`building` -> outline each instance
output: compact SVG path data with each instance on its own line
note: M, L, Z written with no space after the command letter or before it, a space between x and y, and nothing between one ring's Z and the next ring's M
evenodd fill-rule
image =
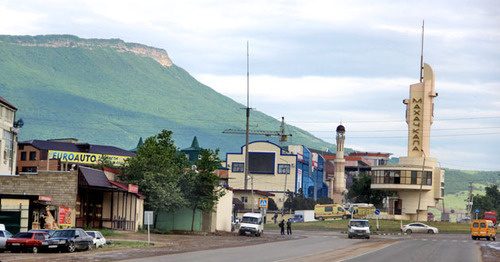
M0 175L11 175L15 174L15 169L17 142L17 136L19 124L15 123L15 115L17 108L7 100L0 96ZM21 122L22 127L22 119Z
M308 148L302 145L289 145L288 149L292 154L297 155L297 180L294 193L298 193L301 192L307 198L318 199L324 197L329 197L328 183L329 179L327 176L326 169L325 160L320 151Z
M403 101L406 106L406 121L409 129L408 138L408 157L400 157L398 165L377 166L372 168L372 180L371 189L378 189L395 191L398 195L389 199L388 208L389 215L398 219L407 219L419 221L425 221L427 218L427 208L436 206L439 200L443 198L444 186L444 170L438 167L437 159L430 156L430 131L433 120L434 98L438 95L434 90L434 86L435 78L433 70L428 64L424 64L423 73L423 81L410 86L410 98Z
M296 171L297 161L297 156L286 152L282 148L275 144L267 141L256 141L248 144L249 163L248 168L248 188L245 188L245 146L242 146L241 151L237 153L227 153L226 158L226 166L228 169L229 186L235 189L251 189L263 191L274 194L273 198L279 209L283 208L286 191L296 192L296 187L297 175Z
M40 170L36 172L10 176L0 176L0 215L12 233L41 228L55 228L80 227L105 228L122 230L135 231L143 224L143 204L145 196L138 194L138 187L113 180L117 172L111 169L104 171L81 166L78 170L64 171L50 171Z
M123 164L126 159L135 156L133 152L115 147L111 146L98 145L94 145L86 143L78 143L78 139L68 138L66 139L42 140L31 140L18 143L17 161L16 174L23 173L35 173L40 170L49 171L65 171L77 169L78 166L96 166L100 164L103 156L117 165Z
M270 197L274 199L275 196L276 195L265 191L246 189L248 190L242 189L233 189L233 194L234 198L240 200L243 205L242 207L237 210L234 211L237 213L243 213L248 212L253 209L254 210L259 210L259 199L264 198L270 198Z

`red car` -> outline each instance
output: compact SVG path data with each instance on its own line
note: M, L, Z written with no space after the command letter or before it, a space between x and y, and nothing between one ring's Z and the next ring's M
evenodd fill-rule
M22 251L29 252L38 253L39 250L42 244L43 240L47 239L50 235L44 232L20 232L13 237L8 239L6 243L6 249L12 252L24 252Z

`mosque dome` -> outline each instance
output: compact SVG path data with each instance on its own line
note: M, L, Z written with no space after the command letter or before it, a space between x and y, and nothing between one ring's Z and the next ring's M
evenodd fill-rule
M339 133L345 133L345 127L343 125L339 125L336 130L337 133L341 132Z

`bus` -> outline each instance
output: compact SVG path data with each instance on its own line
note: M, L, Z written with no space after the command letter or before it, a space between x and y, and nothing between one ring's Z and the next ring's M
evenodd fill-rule
M491 212L485 212L484 215L484 219L489 220L491 220L495 225L497 222L497 213L493 211L489 211Z

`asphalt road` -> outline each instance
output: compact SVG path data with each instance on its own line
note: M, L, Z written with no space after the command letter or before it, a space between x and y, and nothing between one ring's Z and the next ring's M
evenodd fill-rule
M175 254L131 260L126 261L218 261L242 262L267 261L277 261L281 262L288 261L347 261L351 262L358 261L436 261L442 262L481 261L480 243L470 239L468 235L440 234L433 235L421 234L415 234L408 236L399 235L381 236L372 236L371 240L357 239L348 239L346 235L338 232L319 232L295 231L294 240L269 243L261 245L217 249Z
M301 232L300 235L294 236L295 240L269 243L261 245L255 245L251 246L210 250L201 251L177 254L162 256L145 258L127 261L194 261L215 262L228 261L232 262L279 261L301 257L320 253L333 248L338 248L340 249L364 241L360 239L354 240L347 240L346 235L338 233L328 232Z
M355 258L344 260L346 262L359 262L366 261L375 262L398 261L413 261L418 262L423 261L458 262L462 261L467 262L478 262L482 261L479 247L473 240L458 240L436 239L416 239L414 240L406 240L366 254L355 257Z

